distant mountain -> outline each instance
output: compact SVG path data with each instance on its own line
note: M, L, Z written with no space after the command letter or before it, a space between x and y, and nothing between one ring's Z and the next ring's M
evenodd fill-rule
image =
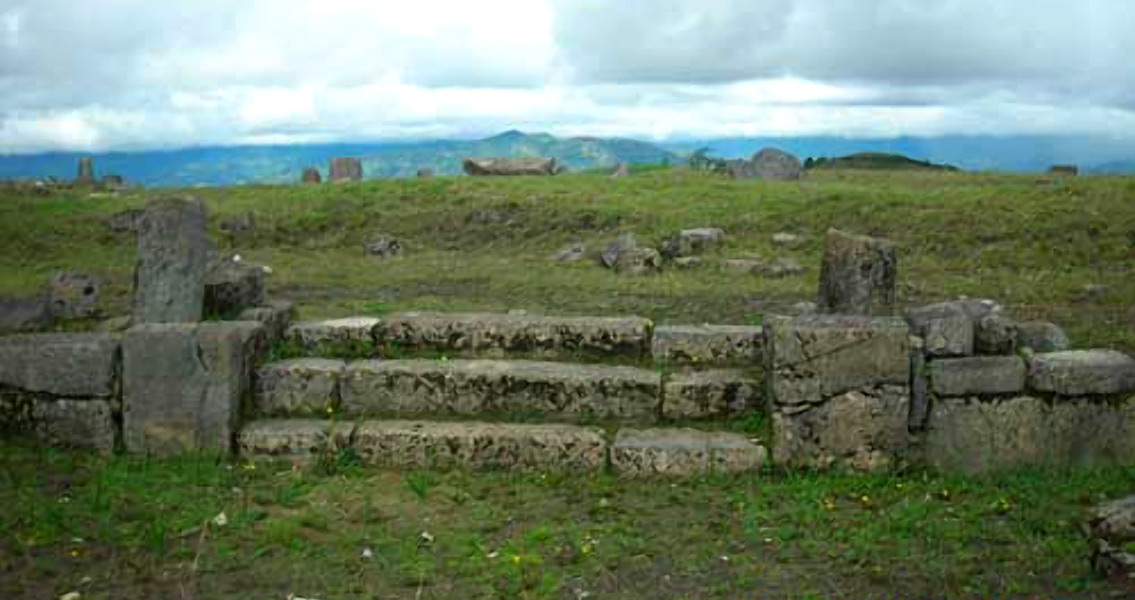
M513 130L481 140L459 141L445 140L398 143L215 147L162 151L121 152L96 154L72 153L54 153L35 155L0 156L0 179L54 178L64 180L74 179L79 156L94 156L97 176L111 173L125 176L128 182L161 187L188 187L196 185L228 185L248 183L287 183L299 181L304 167L318 167L326 177L328 161L335 156L360 157L366 179L412 177L421 168L428 168L440 175L457 175L461 173L461 161L467 157L554 157L573 171L615 166L618 162L653 163L677 160L676 154L649 143L630 139L585 137L560 138L547 134L528 134Z
M1088 173L1103 174L1130 174L1135 173L1135 160L1117 160L1097 165L1088 169Z
M899 154L862 152L843 157L831 158L808 158L805 163L805 168L816 169L870 169L903 170L931 170L958 171L957 167L932 163L928 161L918 161Z

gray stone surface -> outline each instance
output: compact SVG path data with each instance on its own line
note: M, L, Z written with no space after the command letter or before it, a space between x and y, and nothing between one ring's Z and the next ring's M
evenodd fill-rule
M987 395L1020 394L1025 388L1026 366L1022 358L1015 356L983 356L932 360L929 364L931 373L932 389L937 396L948 397L982 396Z
M651 349L654 361L699 364L760 364L763 356L763 328L758 326L698 325L674 325L672 326L655 326L653 334Z
M34 413L35 429L37 437L49 444L69 447L89 449L108 454L115 449L117 429L113 420L111 404L107 401L97 400L50 400L40 399L35 404Z
M601 261L603 265L614 270L619 274L638 275L658 271L663 265L662 255L654 248L638 246L633 232L625 231L619 233L617 241L601 253Z
M390 258L400 256L403 251L403 247L400 241L391 236L383 234L371 234L364 243L364 255L380 258Z
M342 409L349 414L389 414L410 415L434 413L472 415L484 413L542 413L548 416L575 420L589 416L650 421L656 418L661 409L661 377L653 372L635 368L528 361L462 360L441 361L426 360L393 360L389 361L364 361L348 364L341 383Z
M284 338L294 316L294 309L291 301L279 300L271 300L262 305L245 309L238 316L239 321L256 321L264 325L268 339L269 345Z
M579 239L566 246L550 256L548 259L554 262L566 263L577 262L586 256L586 248Z
M203 308L204 314L231 317L239 314L244 310L264 303L265 289L265 274L261 266L227 260L223 260L213 265L209 270L204 280L204 291Z
M1036 321L1036 322L1017 323L1017 336L1019 345L1039 353L1062 352L1070 349L1071 345L1069 339L1061 328L1053 323Z
M676 476L686 477L717 473L732 473L756 471L762 468L769 454L764 447L739 434L724 432L703 431L692 429L654 429L644 430L620 429L610 451L612 468L622 477Z
M795 259L781 257L761 266L757 270L762 276L766 277L775 278L793 276L803 274L807 269Z
M1017 323L1011 319L998 313L981 316L974 322L974 340L975 350L978 354L989 355L1010 355L1016 353L1018 334Z
M94 173L93 158L89 157L79 157L77 176L75 182L78 185L93 185L96 181Z
M896 301L897 257L895 245L888 240L850 234L830 228L827 233L821 267L817 304L822 313L867 315L888 310Z
M801 237L795 234L784 232L777 232L772 237L772 241L774 245L783 246L794 246L799 244L801 240Z
M375 344L374 332L381 322L379 318L365 317L348 318L320 321L310 321L297 323L289 327L285 335L287 339L299 345L310 353L324 355L338 353L354 354L356 350L362 350Z
M1028 384L1030 389L1041 392L1067 396L1128 394L1135 391L1135 359L1120 352L1112 350L1084 350L1037 354L1028 360Z
M727 417L760 409L760 382L741 370L710 370L668 375L663 382L663 416L672 419L697 419Z
M32 392L71 398L106 398L114 395L117 388L116 374L119 357L119 340L107 334L34 334L0 337L0 384Z
M929 389L930 381L924 350L924 341L920 338L911 335L910 341L911 373L911 405L908 426L911 432L924 430L928 418L930 401Z
M328 180L332 182L355 181L360 181L363 177L362 165L358 158L344 157L338 157L330 159L329 174Z
M727 166L728 173L735 179L745 179L752 178L771 181L790 181L799 180L804 172L799 158L778 149L766 148L759 151L749 161L731 161Z
M322 183L322 176L318 169L312 167L304 168L301 178L301 182L305 184L318 184Z
M135 273L134 304L133 315L136 323L198 322L203 314L204 280L216 249L206 235L207 219L205 207L200 201L186 198L168 198L149 202L138 235L138 261Z
M910 409L909 387L905 385L883 385L839 394L818 405L810 406L799 412L793 410L775 410L772 415L774 462L781 466L823 468L840 466L863 471L871 471L889 468L906 454L908 447L908 425Z
M696 228L682 230L673 235L663 247L661 252L664 257L671 259L691 256L708 248L722 243L725 239L726 235L724 230L719 228Z
M57 319L74 319L91 318L97 314L101 283L98 279L90 275L83 273L57 272L52 275L47 284L47 294L51 315Z
M607 456L607 444L600 429L563 425L537 425L470 423L442 423L418 421L368 421L360 424L354 434L353 447L367 463L404 468L463 468L535 471L589 472L604 469Z
M1093 508L1089 513L1086 527L1092 551L1090 561L1095 571L1102 577L1135 579L1135 552L1132 544L1135 540L1135 496L1128 497L1104 503Z
M128 209L117 213L108 218L107 222L107 226L110 231L118 233L133 232L138 232L141 228L141 224L145 217L145 211L141 209Z
M463 161L463 169L466 174L472 176L520 176L524 175L537 176L551 176L559 173L557 160L553 158L532 158L518 157L516 158L468 158Z
M704 260L700 257L696 256L691 256L687 257L683 257L674 259L671 264L675 267L681 269L690 269L700 267L704 264Z
M333 412L339 410L339 383L347 364L343 361L313 358L289 360L267 364L257 369L255 403L256 414L264 416L317 415L326 416L329 408Z
M29 297L0 297L0 334L29 332L44 328L52 324L54 320L50 310L48 299L41 295Z
M123 437L126 450L139 453L172 454L196 450L227 453L232 449L233 437L242 399L250 390L252 353L263 330L259 323L231 323L177 324L145 324L129 329L123 340Z
M326 419L295 419L291 420L257 420L245 425L238 435L238 448L242 457L253 460L281 460L301 464L314 462L323 454L333 453L349 447L356 425L351 422L333 422Z
M923 338L926 352L929 356L971 356L974 350L974 324L972 319L963 307L957 303L946 302L908 309L906 313L906 319L910 326L913 334Z
M508 353L531 353L539 356L571 358L578 353L640 357L648 354L653 326L649 320L636 317L566 317L513 314L405 312L387 316L375 330L377 343L412 351L441 351L473 356L501 357Z

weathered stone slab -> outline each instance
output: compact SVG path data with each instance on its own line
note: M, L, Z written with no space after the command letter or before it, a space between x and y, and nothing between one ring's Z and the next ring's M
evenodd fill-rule
M31 334L0 337L0 384L32 392L72 398L91 397L108 397L114 395L116 388L116 370L119 358L120 341L107 334Z
M1005 470L1047 463L1048 449L1052 442L1049 416L1043 402L1030 396L986 402L975 399L938 399L933 405L924 443L924 459L929 466L943 470L977 473Z
M264 324L269 343L273 343L283 338L291 324L294 314L292 302L281 300L275 300L265 303L264 305L245 309L238 316L238 321L255 321Z
M876 387L842 393L823 403L798 412L790 410L776 410L772 414L774 461L777 465L822 468L839 466L868 471L888 468L906 453L908 447L909 389L908 385L884 385Z
M835 229L828 229L821 267L817 304L821 312L835 314L872 315L874 302L878 302L885 310L896 302L897 256L895 244L887 240L845 233Z
M734 473L760 470L765 463L769 453L764 447L739 434L724 432L701 431L693 429L654 429L644 430L620 429L614 442L611 446L611 464L616 473L624 477L677 476L687 477L715 473Z
M257 413L264 416L324 414L330 409L332 413L339 409L339 383L347 364L343 361L311 358L270 363L257 370L255 404Z
M350 444L355 427L355 423L313 419L294 419L290 420L257 420L246 425L240 432L238 438L239 452L243 457L254 460L284 460L299 464L314 462L323 453L334 452L347 448Z
M53 323L54 319L47 298L41 294L28 297L0 297L0 334L27 332L43 329Z
M1060 327L1050 322L1025 322L1017 324L1018 344L1035 352L1042 353L1061 352L1071 349L1070 340Z
M765 377L770 378L771 400L777 405L790 404L818 403L843 392L885 384L909 385L909 331L905 321L896 317L869 317L845 315L808 315L799 317L765 316Z
M712 370L671 375L665 378L663 394L663 416L672 419L696 419L722 417L739 414L759 409L760 383L750 378L744 371L734 370Z
M213 265L206 275L204 282L204 314L227 317L239 314L243 310L264 303L265 275L262 267L241 262L224 261Z
M1028 385L1033 390L1065 396L1102 395L1124 394L1135 391L1135 359L1120 352L1111 350L1086 350L1037 354L1029 359Z
M411 351L432 350L501 357L506 353L528 353L550 357L560 356L569 357L576 353L613 354L632 356L644 356L648 353L653 326L650 320L634 317L560 317L500 314L489 314L408 312L387 316L376 330L378 343Z
M145 216L140 222L137 251L138 261L135 273L134 306L133 313L135 323L198 322L203 316L204 279L215 252L214 246L207 236L207 221L206 210L202 202L192 199L171 198L152 201L147 205Z
M521 176L525 175L542 176L549 176L556 175L559 171L559 166L555 158L517 157L513 158L466 158L463 162L463 169L466 174L472 176Z
M468 423L442 423L418 421L368 421L360 424L354 435L353 446L366 463L405 468L461 468L580 472L601 470L606 463L607 445L600 429L565 425L535 425Z
M1050 405L1051 423L1050 450L1057 464L1084 467L1135 466L1135 397L1127 399L1109 402L1084 398L1074 399L1064 399Z
M1015 356L984 356L934 360L929 362L934 393L941 397L957 397L1008 394L1019 394L1024 390L1026 374L1026 365L1022 358Z
M656 326L653 333L652 352L655 361L662 362L705 364L758 364L762 361L763 339L763 327L708 325L677 325L675 326Z
M103 400L49 400L41 399L35 402L34 417L36 434L42 440L53 445L89 449L108 454L114 450L116 441L117 429L114 423L110 403Z
M947 302L909 309L905 315L913 334L924 338L926 354L933 356L969 356L974 354L974 325L973 320L961 304Z
M470 415L484 413L542 413L569 418L595 417L652 420L659 414L661 402L661 377L654 372L626 367L528 361L465 360L442 361L420 360L393 360L389 361L365 361L349 364L343 376L341 387L342 405L345 412L352 414L414 414L441 413Z
M325 355L332 354L342 354L351 355L373 351L375 330L381 323L381 319L368 317L355 317L333 320L300 322L293 325L287 330L286 338L301 346L310 353Z

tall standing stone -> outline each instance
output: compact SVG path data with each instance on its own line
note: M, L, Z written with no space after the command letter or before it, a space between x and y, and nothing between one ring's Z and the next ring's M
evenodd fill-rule
M362 168L360 160L356 158L340 158L331 158L329 180L333 182L342 181L358 181L362 179Z
M887 240L845 233L834 229L828 229L821 271L817 303L821 312L833 314L847 314L872 315L872 300L878 300L885 305L893 305L896 297L897 265L897 256L894 244Z
M76 184L85 185L93 185L95 181L93 162L92 157L82 157L79 159L78 172L76 180Z
M207 217L206 209L200 201L188 198L168 198L150 202L141 221L138 238L138 260L135 272L133 313L135 323L171 323L200 321L203 315L204 281L215 250L206 233Z
M304 170L302 176L302 182L306 184L318 184L322 183L322 177L317 168L309 167Z

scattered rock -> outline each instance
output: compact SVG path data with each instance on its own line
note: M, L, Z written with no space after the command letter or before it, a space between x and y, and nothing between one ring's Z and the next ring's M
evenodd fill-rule
M699 267L703 265L703 261L701 257L693 256L681 257L673 260L673 265L678 268L685 269L689 269Z
M1069 339L1060 327L1050 322L1036 322L1016 323L1018 345L1039 353L1059 352L1069 350L1071 346Z
M584 258L586 250L581 241L577 240L572 244L563 248L554 254L549 258L551 261L565 263L576 262Z
M630 176L631 172L628 163L624 162L619 162L616 168L609 177L614 178L621 178Z
M1113 501L1097 506L1090 511L1086 529L1090 540L1092 551L1090 561L1093 569L1103 577L1129 579L1135 576L1135 552L1130 551L1135 540L1135 496L1129 496L1122 499Z
M859 235L853 235L834 229L828 229L822 261L817 305L825 313L872 315L872 302L877 299L884 305L893 305L896 299L897 257L895 245L888 240Z
M363 177L362 165L358 158L340 157L331 159L329 175L329 180L333 182L348 181L360 181Z
M788 258L777 258L772 262L759 268L760 274L766 277L775 277L773 278L792 276L804 273L806 269L799 262L794 259Z
M390 236L383 234L374 234L364 243L364 254L368 256L373 256L381 258L395 257L401 255L403 248L400 242L396 239Z
M678 231L662 248L662 255L667 258L676 258L690 256L711 246L721 243L725 238L725 231L719 228L697 228Z
M113 232L136 232L140 229L145 213L143 209L129 209L112 215L107 222L107 227Z
M782 233L777 233L772 236L772 241L775 245L786 246L792 246L798 244L801 238L797 235L788 233L780 232Z
M762 268L764 264L760 259L726 259L721 265L728 270L738 271L748 273L753 273Z
M463 163L464 172L471 176L519 176L523 175L546 176L554 175L560 172L558 162L553 158L467 158Z
M616 242L601 254L601 259L603 264L621 274L640 274L660 269L662 264L662 258L659 252L651 248L639 247L632 232L620 232Z
M97 279L84 273L70 273L60 272L53 275L49 281L47 293L51 315L57 319L77 319L95 317L101 284Z
M322 176L318 169L311 167L309 167L304 169L301 180L305 184L318 184L322 183Z

